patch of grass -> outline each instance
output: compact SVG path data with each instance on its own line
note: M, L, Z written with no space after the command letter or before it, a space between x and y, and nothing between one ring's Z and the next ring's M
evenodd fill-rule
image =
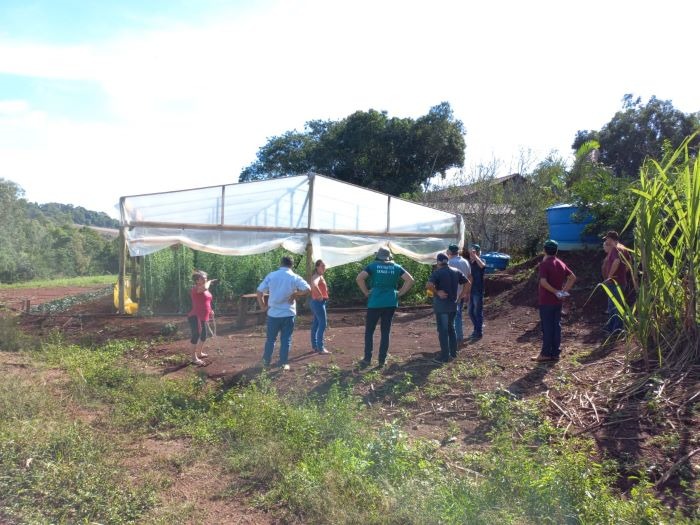
M34 344L36 344L36 340L22 331L19 326L19 321L18 317L11 315L4 316L0 315L0 351L12 352L16 352L29 347Z
M113 445L93 433L84 425L67 419L60 406L41 388L13 382L1 382L0 387L0 483L0 514L23 523L134 523L155 504L153 491L148 486L132 487L111 457Z
M211 451L257 495L253 500L283 522L324 523L410 524L443 523L447 524L538 523L658 523L671 516L653 496L649 486L642 480L627 500L614 491L613 465L593 462L592 442L560 438L558 431L548 423L538 402L517 400L505 389L477 395L478 413L490 429L491 448L455 459L454 452L433 441L409 439L396 422L380 424L368 417L360 398L335 383L325 395L311 398L279 395L270 377L263 373L255 382L222 390L198 376L176 382L131 371L124 364L133 351L127 342L97 348L55 347L43 355L67 368L77 400L98 398L111 406L111 421L117 428L153 430L192 438L195 445L203 442L213 445L202 450ZM389 387L392 394L407 396L415 386L407 373ZM104 505L120 507L122 502L109 489L98 489ZM361 376L365 382L379 381L383 375L376 369ZM447 426L448 438L459 434L457 423Z
M47 288L58 287L74 287L115 284L117 280L117 275L103 275L99 276L90 276L44 280L37 280L11 284L0 284L0 290L5 289Z

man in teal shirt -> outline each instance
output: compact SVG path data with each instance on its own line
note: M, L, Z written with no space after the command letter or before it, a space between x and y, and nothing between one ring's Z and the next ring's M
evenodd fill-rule
M406 294L414 284L414 279L404 268L393 262L391 252L385 248L380 248L377 252L374 261L369 264L358 274L356 281L361 291L368 299L365 332L365 338L364 357L360 364L363 368L370 365L373 351L373 337L377 323L381 320L380 331L380 341L378 361L380 367L384 366L388 352L391 326L394 314L398 304L398 298ZM371 277L371 289L367 288L367 277ZM397 285L401 279L403 282L401 288L397 290Z

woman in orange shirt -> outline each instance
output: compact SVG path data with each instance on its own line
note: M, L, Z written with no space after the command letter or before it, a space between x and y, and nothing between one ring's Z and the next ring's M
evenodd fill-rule
M324 347L324 335L327 324L327 315L326 306L328 299L328 291L327 284L323 276L327 265L320 259L315 262L315 269L310 281L311 291L311 298L310 305L313 315L313 319L311 327L311 346L313 351L317 353L326 355L331 353Z

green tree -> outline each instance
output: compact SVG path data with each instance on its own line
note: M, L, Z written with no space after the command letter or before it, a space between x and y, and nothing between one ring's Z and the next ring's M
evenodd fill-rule
M244 169L239 178L241 182L293 175L314 171L341 180L395 195L416 191L437 175L444 177L448 169L463 165L465 145L463 124L454 118L449 103L444 102L430 109L428 114L415 120L408 118L389 118L387 113L374 110L356 112L340 121L308 121L303 132L291 131L271 139L258 151L257 161Z
M614 175L618 177L636 178L643 163L647 158L662 158L664 154L680 146L684 139L700 128L700 112L686 114L674 108L671 101L661 101L653 95L645 105L639 97L635 99L632 94L626 94L623 99L623 106L600 131L582 130L577 132L572 148L577 151L586 143L594 139L600 144L600 163L611 168ZM690 151L697 153L700 142L697 137L690 146Z

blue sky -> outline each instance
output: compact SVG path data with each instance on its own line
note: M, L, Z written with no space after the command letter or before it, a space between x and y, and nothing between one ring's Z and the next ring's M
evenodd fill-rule
M497 2L386 0L289 0L285 1L163 0L120 1L0 0L0 177L19 183L30 201L71 203L115 215L119 196L235 182L266 140L315 119L340 119L358 110L386 110L390 116L417 118L442 101L448 101L467 131L466 174L476 165L496 162L500 176L516 170L524 151L533 164L555 149L567 159L577 129L600 129L620 108L624 93L670 100L685 113L700 110L695 34L700 8L698 2L630 0L575 3L550 0Z

